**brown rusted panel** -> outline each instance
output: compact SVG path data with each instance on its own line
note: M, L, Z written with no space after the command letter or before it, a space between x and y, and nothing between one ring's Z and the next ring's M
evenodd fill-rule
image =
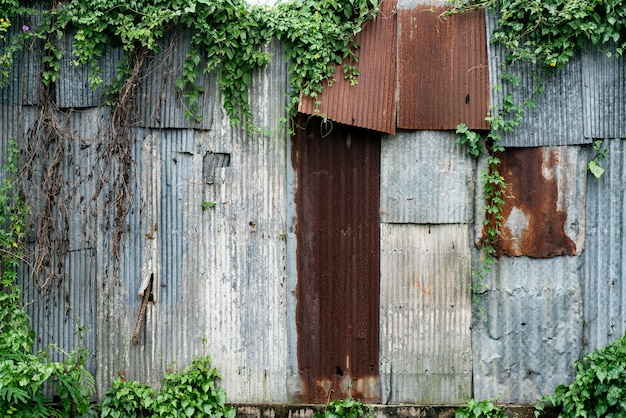
M445 7L434 7L422 5L415 8L398 10L398 128L409 129L441 130L454 129L461 122L473 129L489 129L485 118L489 109L489 80L484 10L463 13L442 17Z
M297 299L298 369L304 385L300 401L324 403L330 398L343 398L349 395L370 402L379 402L379 280L380 270L379 193L380 171L380 133L338 124L323 126L321 118L299 115L293 139L292 161L297 173L297 268L298 274Z
M495 246L498 256L527 256L535 258L547 258L565 255L575 255L577 250L574 242L567 234L565 228L567 213L558 209L559 189L554 171L555 166L559 165L559 156L555 149L535 148L511 148L500 154L501 165L500 172L507 186L503 218L502 236Z
M369 23L355 38L361 47L356 51L359 61L358 65L360 72L357 85L351 86L343 77L343 67L336 66L335 80L331 87L324 85L324 90L320 96L321 106L316 110L315 102L311 98L301 97L299 111L311 115L323 115L332 120L341 123L387 133L395 134L396 120L395 89L396 83L396 48L397 26L395 12L396 0L385 0L380 5L380 11L375 21Z

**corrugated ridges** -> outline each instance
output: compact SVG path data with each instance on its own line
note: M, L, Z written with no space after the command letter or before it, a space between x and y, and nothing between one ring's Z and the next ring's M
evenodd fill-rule
M416 132L399 132L395 137L383 138L381 153L380 217L382 222L395 223L468 223L473 219L473 191L474 163L464 150L455 143L453 134L449 132L420 131Z
M533 97L536 107L525 111L522 124L513 131L503 134L502 143L505 147L524 147L584 144L592 142L590 138L585 138L583 131L584 130L581 58L577 54L564 68L558 70L543 80L544 93ZM526 63L519 63L501 68L501 64L505 62L505 52L503 46L491 42L491 34L497 22L495 15L487 13L487 32L488 36L490 77L492 88L491 104L497 109L502 109L505 94L511 93L515 103L521 104L529 97L536 85L535 77L543 74L540 66ZM503 83L501 78L503 71L519 78L520 84L515 87L509 82ZM502 90L495 90L492 86L502 86Z
M461 122L473 129L488 129L486 118L489 108L489 72L487 55L484 11L480 10L443 17L441 15L448 8L423 5L412 9L398 9L398 128L439 130L454 129Z
M150 128L182 128L211 129L215 99L216 82L214 73L207 74L202 70L205 63L201 62L196 84L204 89L204 93L199 94L199 106L198 113L202 117L202 121L198 123L185 119L185 111L190 108L187 100L175 84L176 79L181 76L183 64L191 44L192 32L188 30L177 30L165 35L159 46L159 52L154 56L149 56L146 60L142 69L141 85L139 86L136 106L142 126Z
M626 100L624 100L624 91L626 91L626 64L624 56L614 56L608 57L604 50L599 51L590 46L583 50L582 57L582 76L584 115L584 134L586 138L623 138L626 134Z
M2 79L3 86L0 90L0 103L4 104L21 105L36 105L40 100L41 87L39 79L43 66L42 62L43 54L43 41L34 36L32 38L26 39L20 51L13 55L13 63L9 69L7 79ZM12 24L6 35L7 43L17 34L21 32L24 19L19 16L9 16ZM40 20L40 16L31 16L28 23L32 30L36 30ZM36 5L39 10L49 8L46 1ZM5 45L0 45L0 50L4 49Z
M395 404L402 403L433 404L457 403L472 397L471 291L471 268L468 225L399 225L381 224L381 305L380 309L381 333L381 387L383 403Z
M502 402L535 402L544 395L552 393L557 385L571 382L575 372L571 364L580 357L583 338L583 302L581 284L581 270L583 261L581 257L560 257L539 260L522 257L503 257L486 276L482 284L488 286L488 290L480 296L480 302L476 307L472 329L474 398L479 399L498 399ZM475 250L474 261L480 263L480 257Z
M90 85L89 78L91 71L90 64L80 65L75 64L76 57L73 53L73 34L68 34L61 39L59 47L64 53L59 71L59 77L55 84L56 102L58 107L62 109L71 108L84 108L104 105L105 99L103 92L105 88L112 80L116 73L116 67L123 55L122 47L105 46L103 56L97 59L97 65L101 72L100 76L104 82L95 89Z
M300 103L299 112L323 115L336 122L388 133L395 133L396 117L395 91L396 79L396 31L395 0L386 0L381 2L379 14L375 21L369 22L356 38L360 46L358 50L360 75L356 86L350 86L348 81L343 78L343 69L337 65L333 87L325 86L323 93L319 97L321 104L318 114L313 99L303 98Z
M626 144L621 139L605 142L609 149L604 165L607 170L599 180L590 175L587 184L586 217L587 221L586 246L584 254L584 270L583 295L585 303L585 313L584 318L586 325L584 329L585 344L584 351L589 352L607 345L615 338L623 336L626 329L626 287L624 270L626 249L626 236L624 232L626 223L624 203L626 196L623 186L626 182Z

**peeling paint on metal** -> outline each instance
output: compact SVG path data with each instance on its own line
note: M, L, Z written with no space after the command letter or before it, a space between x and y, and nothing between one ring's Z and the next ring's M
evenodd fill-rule
M398 10L398 128L440 130L455 129L460 122L473 129L489 129L485 119L489 110L489 71L487 53L484 10L480 10L441 17L448 8L423 5L410 9L402 8Z
M486 274L483 284L489 288L480 296L472 329L474 398L479 399L498 399L502 402L537 402L543 395L553 393L558 384L569 384L573 379L575 372L571 364L581 356L583 329L583 313L584 303L581 292L582 257L560 257L549 259L532 259L524 257L503 257L493 267L491 272ZM480 262L480 256L476 255L474 259Z
M523 255L535 258L546 258L564 255L576 255L581 253L584 240L584 211L586 168L586 153L580 152L580 147L511 148L497 155L501 161L500 172L506 184L502 234L495 246L497 255L519 256Z
M454 142L454 134L449 132L425 131L410 132L402 131L394 137L383 137L381 151L381 192L380 211L381 221L388 223L469 223L473 218L474 180L474 163L465 150Z
M522 105L526 99L532 99L536 105L531 108L526 108L521 125L516 127L513 132L503 132L502 143L505 147L524 147L587 144L592 142L590 138L586 138L583 132L584 127L581 59L580 54L575 55L566 66L550 75L544 75L542 80L543 94L532 94L537 84L537 77L544 74L541 66L518 62L511 66L505 64L506 52L502 45L491 42L491 34L496 24L496 16L487 12L487 24L490 78L491 86L501 86L501 89L491 89L491 102L496 113L502 110L505 95L511 94L514 102ZM519 79L519 85L514 86L509 82L503 82L502 77L503 71Z
M336 122L386 133L394 133L396 126L396 106L395 102L396 68L396 0L386 0L380 3L380 10L376 20L370 22L355 38L360 47L356 52L359 59L358 65L360 73L357 85L353 86L342 77L343 71L342 66L337 66L335 79L331 88L326 84L318 99L322 104L317 111L315 101L310 98L302 98L299 107L300 112L312 115L323 115Z
M300 401L323 403L330 399L343 398L349 395L370 402L379 400L378 375L378 352L379 328L378 311L379 289L379 218L378 214L380 163L380 133L335 124L323 135L325 124L321 118L310 118L300 114L295 130L292 160L299 181L296 199L297 211L298 263L297 312L299 373L303 383Z
M472 396L471 292L471 268L468 225L430 225L388 224L382 223L381 228L381 300L380 309L381 331L381 378L382 402L386 404L414 403L421 404L439 404L463 402Z

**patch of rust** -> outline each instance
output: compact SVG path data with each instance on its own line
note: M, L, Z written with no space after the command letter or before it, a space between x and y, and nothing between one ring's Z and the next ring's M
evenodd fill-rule
M501 166L500 171L507 185L503 217L502 236L495 246L497 256L526 256L534 258L548 258L566 255L576 255L576 246L573 240L566 235L565 226L568 214L558 208L559 189L554 169L560 164L560 153L554 149L536 147L534 148L511 148L500 154Z

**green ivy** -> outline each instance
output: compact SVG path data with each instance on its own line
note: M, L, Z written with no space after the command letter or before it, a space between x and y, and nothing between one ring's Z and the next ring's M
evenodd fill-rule
M507 418L507 415L503 412L501 408L489 400L478 401L472 398L463 406L457 409L455 416L455 418Z
M73 52L77 65L89 65L91 69L90 81L95 88L103 82L98 62L108 44L121 45L125 53L127 66L118 68L118 80L115 84L117 91L132 71L133 57L141 51L157 52L159 42L168 31L181 26L192 32L191 48L187 54L180 77L176 81L176 86L188 100L189 106L185 114L188 119L199 120L198 99L204 90L196 83L199 72L215 72L224 97L224 107L233 124L244 123L247 128L253 128L248 93L252 72L266 66L271 57L264 49L274 37L285 42L287 56L289 60L290 96L287 113L292 117L297 109L300 92L318 101L323 81L327 80L332 83L336 64L343 65L343 76L356 85L358 75L354 36L378 13L378 0L296 0L284 1L273 7L251 5L245 0L74 0L67 2L59 2L52 10L44 11L41 26L28 34L45 40L45 50L43 80L48 86L58 80L60 64L63 53L58 46L59 40L70 33L74 35ZM0 4L0 15L9 20L25 10L15 8L12 1Z
M605 348L596 350L584 356L583 360L577 360L574 364L576 375L574 381L569 385L561 385L557 387L554 394L544 397L542 402L537 405L535 416L539 416L548 402L561 409L560 418L586 417L591 418L614 418L626 416L626 335L615 340Z
M180 371L166 373L163 379L163 387L157 392L148 386L135 381L126 382L118 379L108 391L100 404L101 417L121 418L161 416L166 417L196 417L235 418L235 408L226 405L226 394L224 390L217 382L221 377L218 370L212 367L210 356L196 357L191 364Z
M33 417L66 416L71 413L87 414L90 408L90 397L94 390L94 380L90 373L83 368L88 354L84 349L78 348L68 355L66 360L62 362L49 361L48 348L38 353L33 353L35 335L30 326L30 319L21 306L21 290L16 284L17 270L21 262L25 237L25 220L29 210L15 190L14 177L17 170L18 147L14 141L10 141L8 158L4 171L6 176L0 184L0 411L4 412L3 416L20 417ZM50 406L42 391L44 383L48 381L54 382L59 403L55 406Z

